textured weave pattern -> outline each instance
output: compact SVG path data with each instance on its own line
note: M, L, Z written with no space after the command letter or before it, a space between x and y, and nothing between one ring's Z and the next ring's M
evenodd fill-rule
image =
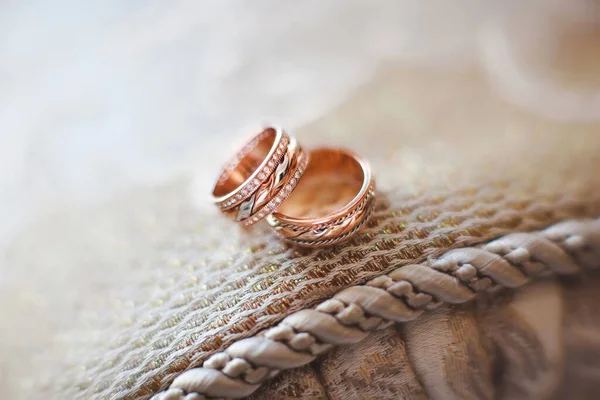
M154 399L182 399L191 393L206 396L239 398L251 394L261 382L283 370L307 364L333 346L360 342L372 331L386 328L391 323L411 321L420 316L424 310L436 307L443 303L460 304L474 298L477 293L487 292L501 287L516 288L528 282L530 278L547 275L551 273L572 274L580 272L582 267L591 270L600 269L600 219L560 223L541 232L511 234L491 242L480 248L467 248L452 250L437 259L421 265L407 265L370 281L363 286L355 286L341 291L315 308L300 311L287 317L278 325L263 332L259 335L236 342L224 352L215 354L204 363L203 367L190 370L177 377L169 390L154 397ZM464 371L449 370L448 374L455 373L460 376L471 376L476 381L482 380ZM441 383L433 386L441 388L440 396L452 390ZM477 397L491 397L480 390L473 394ZM483 367L477 373L486 376L485 363L479 363ZM478 326L473 321L471 329L476 330ZM417 359L416 363L426 362L429 366L429 361ZM470 394L463 393L460 398Z
M318 368L327 394L330 398L337 399L372 398L372 399L397 398L409 400L426 399L426 394L418 383L416 375L407 357L406 348L400 336L396 334L395 330L389 328L374 333L358 344L342 346L332 352L331 356L325 358Z
M304 367L285 372L268 382L249 398L253 400L266 399L347 399L390 399L423 400L428 398L417 378L407 357L406 349L401 336L397 334L394 326L374 333L358 344L340 346L308 367ZM295 390L310 387L311 391Z
M163 304L168 313L156 312L154 320L130 327L119 335L121 339L105 353L110 361L120 367L106 370L103 363L86 367L94 381L91 387L102 394L115 393L118 397L137 396L137 389L149 395L167 382L169 377L199 363L217 349L245 336L250 335L282 318L285 314L304 307L317 299L330 295L344 287L404 263L413 263L453 246L473 244L507 232L528 230L546 225L561 218L599 212L590 208L598 205L600 199L585 195L585 200L579 203L571 199L560 198L554 203L544 203L540 200L531 208L511 210L510 203L503 198L497 203L491 202L492 216L487 218L466 217L477 213L473 210L437 215L437 208L418 207L407 219L415 221L413 227L390 213L399 213L385 208L376 214L371 227L350 244L334 250L302 255L277 243L267 244L249 257L233 258L230 272L221 272L223 264L207 265L216 271L199 285L206 285L207 291L190 296L182 287L179 293L171 288L172 297L165 300ZM450 200L460 207L473 202L472 197L461 198L457 195ZM518 201L516 207L527 207L527 202ZM388 237L377 234L386 230L391 232ZM477 208L485 204L479 196ZM217 247L216 254L228 254ZM313 264L317 258L322 258L321 264ZM460 221L456 227L448 226L455 221ZM431 222L415 222L429 218ZM231 279L232 271L237 279ZM282 276L278 280L276 271Z
M37 393L56 393L56 398L146 398L167 387L180 372L199 366L213 354L282 320L295 311L310 307L344 289L403 266L444 254L448 249L473 245L513 232L537 230L567 218L600 216L600 142L594 127L561 127L523 115L491 99L477 77L419 77L412 73L385 80L331 116L296 134L305 147L318 143L350 146L372 162L380 191L375 213L368 225L352 242L326 250L300 251L279 242L262 226L249 235L216 215L185 206L183 186L177 185L158 189L157 204L146 205L142 194L121 201L117 210L84 220L91 233L87 237L77 230L64 239L63 248L79 247L82 251L67 261L57 245L56 265L73 265L72 271L101 271L112 262L134 272L128 280L120 280L118 289L102 291L106 297L85 299L85 293L74 296L78 310L68 318L72 330L60 332L47 347L58 354L46 355L42 348L36 365L48 365L49 372L29 383ZM123 236L127 239L101 247L95 231L109 214L116 225L141 206L148 210L148 224ZM15 245L10 255L15 268L54 261L49 255L32 253L25 240ZM58 240L59 223L55 223L44 240ZM118 253L116 261L107 255L132 242L131 251ZM156 237L140 239L149 230L156 233ZM456 92L465 95L462 102L454 102Z
M592 273L582 279L541 279L516 291L508 291L499 296L479 297L477 301L458 306L439 308L414 321L399 324L378 332L356 345L341 347L317 360L297 374L284 373L266 384L251 396L252 400L328 399L333 400L366 399L387 400L421 398L436 400L512 400L553 399L586 400L597 398L597 386L600 375L600 353L598 307L600 299L600 275ZM296 387L312 387L314 393L326 392L321 396L305 396L302 392L286 391L292 385ZM381 364L396 372L392 385L384 370L376 375L369 372ZM378 340L368 340L376 336Z

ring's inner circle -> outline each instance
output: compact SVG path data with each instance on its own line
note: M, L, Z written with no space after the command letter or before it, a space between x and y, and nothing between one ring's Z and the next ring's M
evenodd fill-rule
M364 180L364 172L359 162L349 154L340 150L320 149L311 152L309 163L299 183L290 196L278 209L278 213L295 218L321 218L341 210L351 202L360 191Z
M256 140L251 141L241 152L242 156L237 165L228 174L228 169L224 170L214 188L213 193L214 197L222 197L232 192L242 185L260 166L267 157L274 144L277 136L277 131L273 128L268 128L258 135Z

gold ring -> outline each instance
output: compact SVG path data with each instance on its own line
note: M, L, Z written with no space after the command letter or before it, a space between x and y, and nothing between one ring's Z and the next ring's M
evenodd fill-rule
M227 216L245 226L252 225L278 209L285 199L289 196L300 180L308 163L308 156L298 144L296 140L279 128L268 127L249 141L223 169L213 189L213 200L222 212Z
M375 184L369 164L354 153L339 149L322 148L310 152L310 159L302 180L293 193L279 209L266 219L269 224L279 236L298 245L306 247L319 247L339 243L351 237L363 226L372 213L375 202Z

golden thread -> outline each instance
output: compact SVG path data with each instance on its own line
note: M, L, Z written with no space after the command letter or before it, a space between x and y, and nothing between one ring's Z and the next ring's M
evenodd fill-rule
M170 362L167 368L139 386L141 375L162 366L172 350L151 361L146 361L142 372L131 374L127 380L118 384L118 388L132 388L138 383L132 397L152 394L161 388L165 377L196 365L211 354L231 343L235 335L251 331L267 316L273 323L292 311L307 306L303 300L316 290L324 290L323 295L366 280L366 273L383 273L410 260L418 260L463 243L467 238L470 244L496 236L502 230L508 231L516 229L523 224L524 218L530 220L531 229L548 225L558 220L551 208L527 209L533 204L539 203L535 195L529 199L505 202L502 211L493 205L503 198L496 193L491 196L484 196L476 202L472 199L463 199L444 207L444 212L466 212L476 206L480 206L468 216L456 216L440 219L440 209L410 217L417 206L394 209L386 208L390 203L384 199L378 202L376 213L368 225L372 230L359 233L349 244L310 253L312 257L311 263L295 262L294 257L304 257L305 253L281 246L278 251L288 252L289 256L284 262L261 265L256 259L239 265L240 270L252 269L255 273L240 280L228 282L226 273L222 278L201 285L204 291L220 288L219 292L195 299L185 298L182 302L189 304L187 308L159 325L163 329L178 325L193 311L195 316L186 322L187 327L203 326L209 319L208 308L224 311L237 307L239 312L256 311L240 320L234 318L234 313L212 318L206 329L228 327L212 339L206 337L201 344L196 343L200 336L179 338L173 334L152 342L151 349L188 349L187 356ZM578 202L561 209L562 214L577 216L598 212L598 205ZM248 286L254 276L264 276L261 280L254 282L250 288L256 294L252 300L240 305L241 296L219 297L224 293ZM149 333L131 343L132 348L145 347L152 341L153 333ZM419 203L419 208L442 204L449 197L436 197ZM133 357L124 365L126 369L138 368L144 362L143 357ZM248 248L249 255L270 250L267 244ZM474 217L483 218L481 222L464 229L460 225ZM106 380L95 385L95 393L103 392L111 383ZM210 269L228 269L232 262L223 262ZM150 327L161 316L153 316L143 323ZM544 195L544 201L558 202L560 197ZM286 297L270 300L273 294L290 293ZM120 354L113 359L113 364L119 364L125 354ZM408 228L409 223L415 220L423 226ZM484 201L489 203L489 207L480 207ZM79 385L83 390L86 386L86 381ZM369 244L369 248L356 248ZM522 211L517 215L511 211ZM277 278L272 274L277 271ZM343 265L348 268L339 269Z

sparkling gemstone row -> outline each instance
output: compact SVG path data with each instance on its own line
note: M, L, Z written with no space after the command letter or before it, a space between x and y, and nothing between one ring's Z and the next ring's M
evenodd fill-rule
M264 139L268 133L265 131L258 136L253 139L240 150L234 157L226 166L219 180L221 182L226 180L230 176L232 172L239 164L241 160L257 146L258 142Z
M245 220L243 224L246 226L253 225L276 210L281 204L291 193L298 183L308 163L308 157L303 157L300 161L299 165L293 176L288 181L286 184L272 200L268 203L255 215Z
M277 148L272 157L268 162L256 176L254 179L247 183L245 185L235 196L217 204L221 208L227 208L240 202L254 192L269 176L274 169L277 163L284 153L289 142L288 136L283 136Z

